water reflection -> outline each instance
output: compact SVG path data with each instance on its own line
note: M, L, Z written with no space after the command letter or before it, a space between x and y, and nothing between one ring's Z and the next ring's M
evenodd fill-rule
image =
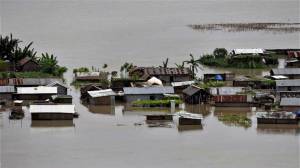
M46 127L75 127L75 125L73 121L74 120L32 120L31 123L31 127L41 127L39 128Z
M75 129L75 125L73 122L73 120L32 120L31 123L30 132L32 133L55 132L67 132L74 131Z
M115 115L115 107L111 105L88 105L86 106L91 113L102 114L111 115Z
M203 130L203 126L201 125L179 125L177 126L178 132L182 132L195 131Z
M212 111L213 107L208 104L203 104L193 105L185 104L185 106L184 110L187 112L191 113L202 114L204 118L205 117L208 116Z
M258 124L257 127L257 133L260 134L284 134L299 135L300 133L300 126L298 125L294 125L276 124Z

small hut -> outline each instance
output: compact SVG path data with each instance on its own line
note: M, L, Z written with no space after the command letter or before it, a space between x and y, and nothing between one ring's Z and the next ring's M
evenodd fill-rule
M18 62L18 70L22 72L29 71L39 71L40 69L39 65L36 61L29 57L26 57L22 59Z
M56 81L54 82L53 82L47 85L48 86L53 87L57 87L57 94L60 95L67 95L68 93L68 86L65 85L57 81Z
M111 89L108 89L104 90L100 90L92 91L88 91L88 95L89 95L88 99L88 103L92 105L110 105L115 103L115 97L116 93Z
M184 99L185 102L189 104L194 104L205 103L209 100L209 96L210 94L205 90L204 89L194 85L192 85L182 91Z

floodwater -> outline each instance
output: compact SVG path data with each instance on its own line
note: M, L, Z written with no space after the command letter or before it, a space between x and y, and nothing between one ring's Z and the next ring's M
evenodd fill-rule
M72 122L32 122L28 113L22 121L9 121L7 112L0 113L1 149L1 168L42 168L121 167L129 168L142 167L180 168L185 167L205 167L216 168L249 167L295 168L299 167L299 127L257 126L255 118L255 109L236 109L214 108L206 106L185 106L185 111L204 114L203 127L177 127L175 122L162 127L149 127L144 121L144 114L163 112L168 112L168 109L129 110L122 105L114 107L84 107L78 99L80 93L73 88L71 91L80 117ZM299 0L270 0L236 1L232 0L196 1L190 1L170 0L166 1L154 0L113 0L86 1L74 0L55 1L41 0L0 0L1 34L13 33L17 37L27 42L34 41L34 48L41 52L48 52L56 54L61 64L66 66L70 69L80 66L91 66L100 67L106 62L109 66L109 70L117 70L125 61L134 63L138 65L160 65L163 60L169 57L172 64L187 59L190 52L197 56L203 53L211 52L215 47L236 48L299 48L299 33L240 32L236 33L224 32L200 32L190 29L187 25L192 24L234 22L300 22ZM230 113L246 115L252 118L253 123L250 128L232 125L219 121L217 116L223 113ZM252 74L263 75L267 72L246 70L243 74ZM203 72L225 71L220 69L211 69L203 66ZM72 69L66 76L70 82Z

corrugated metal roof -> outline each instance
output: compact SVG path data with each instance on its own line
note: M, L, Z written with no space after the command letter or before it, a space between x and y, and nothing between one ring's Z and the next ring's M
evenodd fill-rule
M280 104L280 106L300 106L300 98L282 98Z
M174 87L182 86L191 85L195 83L195 81L185 81L181 82L173 82L170 84Z
M142 88L136 87L125 87L123 88L125 96L126 95L131 95L148 94L163 94L170 93L170 94L174 93L174 88L170 86L164 86L166 87L158 86L153 86L151 87L140 87Z
M300 68L276 68L278 69L274 69L270 70L272 71L274 75L299 75L300 73Z
M57 94L57 87L52 87L41 86L37 87L17 87L17 94Z
M23 86L29 85L29 86L33 85L40 86L44 86L54 82L59 82L63 81L59 78L12 78L14 79L9 79L9 85L25 85Z
M68 88L68 86L64 84L60 83L62 82L56 81L54 82L53 82L45 86L51 86L52 87L58 85L59 85L63 87Z
M300 79L296 79L294 80L276 80L276 86L300 86Z
M234 54L260 54L264 53L264 49L256 48L258 49L233 49Z
M107 89L105 90L100 90L92 91L88 91L88 94L92 97L101 97L110 96L114 96L117 94L113 91L111 90L113 89Z
M75 113L75 105L30 105L29 111L31 112L29 113Z
M202 89L196 86L192 85L193 86L190 86L182 91L182 93L187 94L185 95L191 96L195 94L196 93Z
M210 88L210 93L213 95L234 95L238 93L243 91L245 89L242 87L219 87L217 88Z
M14 93L15 91L15 90L14 86L0 86L0 93Z

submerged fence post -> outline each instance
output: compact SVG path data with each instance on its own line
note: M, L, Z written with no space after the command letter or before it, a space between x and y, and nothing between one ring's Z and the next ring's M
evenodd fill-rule
M171 113L174 113L175 111L175 104L176 106L175 100L170 100L171 106Z

